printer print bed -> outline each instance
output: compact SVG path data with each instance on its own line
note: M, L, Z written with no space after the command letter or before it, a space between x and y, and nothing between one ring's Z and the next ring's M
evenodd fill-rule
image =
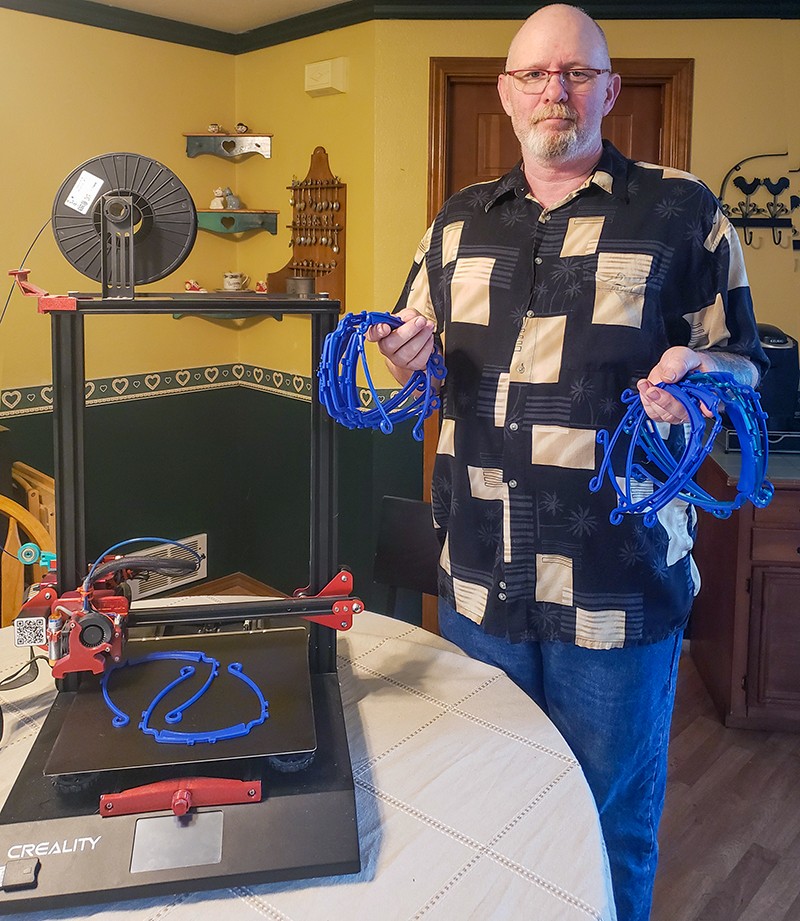
M238 661L269 702L269 718L240 738L188 745L162 744L139 729L140 716L159 692L178 676L185 662L166 660L116 670L109 683L109 692L114 704L131 718L127 726L117 728L112 725L113 714L103 699L99 676L83 682L72 703L44 771L48 776L125 770L181 764L185 765L311 751L316 747L305 628L295 627L243 633L211 634L127 643L126 652L131 661L158 650L200 651L219 660L219 673L205 694L185 712L180 723L169 725L164 715L187 700L207 679L209 666L199 663L195 674L164 697L152 715L151 726L187 732L209 731L256 719L259 709L258 699L251 689L227 672L228 664Z

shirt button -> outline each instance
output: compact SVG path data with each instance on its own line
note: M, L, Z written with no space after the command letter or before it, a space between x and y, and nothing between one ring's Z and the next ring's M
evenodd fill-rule
M512 479L508 482L508 486L511 488L516 488L518 484L516 480Z
M506 593L502 592L501 591L498 595L499 600L504 601L505 601L507 597Z
M528 317L532 317L534 316L534 312L531 310L530 310L526 312L526 316Z
M508 587L507 586L506 582L502 581L500 583L499 581L499 586L501 589L505 589Z
M536 265L541 265L543 261L542 258L537 256L538 257L535 257L534 261Z
M551 215L549 214L545 214L543 218L544 221L549 221L551 217Z
M513 422L509 424L509 429L514 432L518 430L518 424L515 422Z

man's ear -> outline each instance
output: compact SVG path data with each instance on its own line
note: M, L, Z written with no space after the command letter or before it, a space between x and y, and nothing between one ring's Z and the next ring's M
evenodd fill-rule
M513 78L509 77L504 74L499 74L497 83L498 94L505 113L510 116L512 115L512 110L508 96L514 90L510 85Z
M621 79L620 74L612 73L609 80L603 108L603 116L607 115L612 110L621 89Z

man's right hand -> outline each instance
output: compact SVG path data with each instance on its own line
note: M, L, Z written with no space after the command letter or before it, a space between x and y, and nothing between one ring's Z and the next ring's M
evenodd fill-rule
M368 329L366 339L377 343L379 349L386 359L388 368L399 383L405 384L415 371L425 369L434 347L434 324L412 308L405 308L396 315L405 322L395 329L385 323L375 324Z

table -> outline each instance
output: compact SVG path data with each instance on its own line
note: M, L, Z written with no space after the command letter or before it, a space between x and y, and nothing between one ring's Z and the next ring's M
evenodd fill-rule
M105 905L5 916L33 921L91 917L119 921L264 921L446 921L531 919L535 921L614 921L615 915L607 863L595 806L581 769L559 733L537 706L499 670L469 658L448 642L419 628L367 611L357 616L352 630L338 637L338 667L355 781L362 869L358 875L261 885L113 903ZM0 694L6 729L0 751L0 800L5 798L46 715L55 690L46 666L32 685ZM12 673L24 660L26 651L13 648L8 627L0 632L0 678Z

